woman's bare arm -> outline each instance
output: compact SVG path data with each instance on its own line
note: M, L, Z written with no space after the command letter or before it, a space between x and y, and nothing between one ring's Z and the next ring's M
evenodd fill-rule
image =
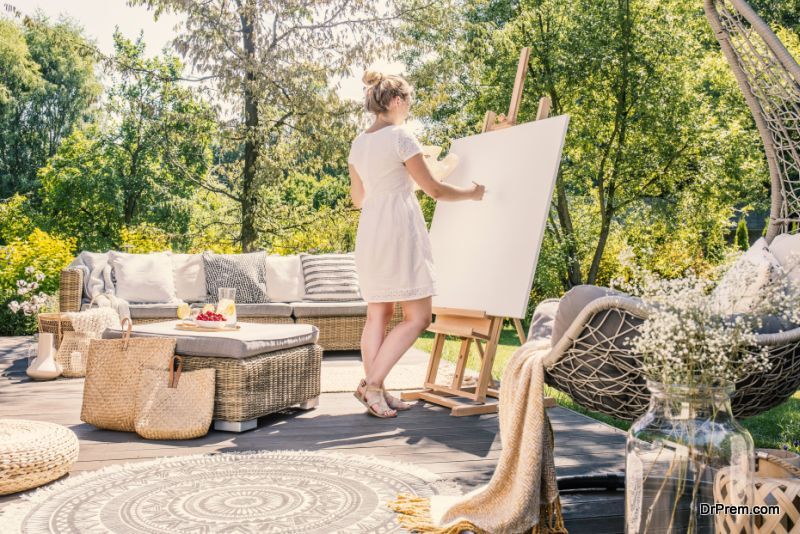
M349 172L351 180L350 194L353 205L357 208L360 209L362 205L365 193L363 183L354 166L350 163L349 168Z
M482 200L485 190L484 186L475 183L473 187L466 188L455 186L440 182L433 177L425 162L422 154L418 154L405 161L405 165L411 177L427 195L436 200L449 201L470 200Z

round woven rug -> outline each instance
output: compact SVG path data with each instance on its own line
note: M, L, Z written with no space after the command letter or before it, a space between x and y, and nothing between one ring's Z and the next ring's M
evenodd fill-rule
M447 487L437 483L436 474L409 465L335 453L289 451L282 452L228 453L171 458L112 467L76 476L34 493L25 503L14 505L1 516L2 522L23 533L64 532L98 533L102 532L129 533L235 532L282 533L389 533L402 531L387 503L401 493L429 496Z

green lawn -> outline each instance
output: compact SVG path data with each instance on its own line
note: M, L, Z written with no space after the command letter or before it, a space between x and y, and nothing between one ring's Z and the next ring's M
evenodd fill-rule
M781 405L758 416L740 421L750 432L757 447L770 448L779 448L786 443L800 439L800 391L794 397ZM493 376L500 378L509 358L520 344L513 326L506 325L502 332L493 370ZM558 404L624 430L629 429L630 423L585 409L573 402L569 396L545 385L547 394L555 399ZM456 361L460 345L457 340L448 338L443 351L443 358L452 362ZM434 335L426 332L414 345L420 349L430 353ZM479 361L477 351L473 349L467 366L474 370L478 370ZM800 449L795 445L794 449L800 453Z

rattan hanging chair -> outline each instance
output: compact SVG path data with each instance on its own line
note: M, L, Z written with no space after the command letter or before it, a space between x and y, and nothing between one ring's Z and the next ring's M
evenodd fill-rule
M771 209L767 237L768 242L800 222L800 67L769 27L744 0L704 0L705 12L754 118L765 148L771 179ZM638 335L638 329L648 314L640 299L614 296L594 300L587 306L553 347L545 362L547 383L568 394L579 404L586 408L625 420L634 420L646 410L649 400L640 360L626 345L624 338ZM732 402L734 414L738 417L753 416L782 403L800 389L800 327L783 333L760 335L753 352L767 346L771 365L769 371L749 376L737 383Z

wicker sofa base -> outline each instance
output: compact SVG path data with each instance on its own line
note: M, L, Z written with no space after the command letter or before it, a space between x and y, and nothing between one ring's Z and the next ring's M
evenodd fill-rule
M255 421L260 417L283 410L292 406L312 401L320 395L320 381L322 348L315 343L254 356L243 359L196 356L184 356L184 371L213 367L216 371L215 401L214 412L215 428L226 430L244 430L255 425ZM224 423L250 423L230 426Z

